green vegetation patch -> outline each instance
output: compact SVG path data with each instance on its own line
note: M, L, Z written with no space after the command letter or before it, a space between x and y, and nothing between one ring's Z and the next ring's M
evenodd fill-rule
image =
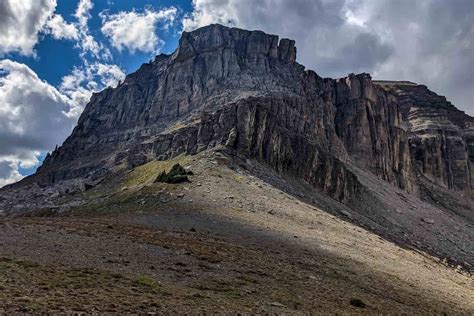
M181 155L172 159L163 161L157 161L159 160L152 161L144 165L137 167L128 174L126 175L124 180L120 185L130 187L137 185L148 183L152 183L156 179L156 175L162 172L170 169L173 165L178 164L185 165L190 163L192 159L192 156Z
M156 283L154 279L148 276L142 276L138 278L137 282L142 285L146 286L153 287L157 284Z
M159 174L155 181L155 182L172 183L172 184L177 183L188 182L189 180L188 175L193 175L192 171L188 171L184 168L178 163L174 165L173 166L169 172L163 171Z

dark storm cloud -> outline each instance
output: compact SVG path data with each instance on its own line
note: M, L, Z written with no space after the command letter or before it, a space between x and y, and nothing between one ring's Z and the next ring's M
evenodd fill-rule
M474 1L470 0L339 0L334 1L326 0L264 0L260 1L244 0L194 0L194 13L182 22L187 30L213 23L221 23L249 29L260 29L267 32L295 39L298 50L298 61L323 76L340 77L352 72L371 72L375 78L401 80L409 80L428 85L433 91L447 96L455 105L473 115L474 111L474 52L473 41Z
M0 179L2 178L6 178L10 177L11 173L11 169L8 161L0 161Z
M189 29L215 22L235 25L239 27L254 29L259 29L296 40L298 51L298 60L306 66L315 70L324 76L340 77L355 71L369 71L376 65L386 60L391 54L390 44L384 42L378 35L360 26L349 23L346 16L347 6L346 1L303 0L299 1L274 0L254 1L248 0L230 1L196 0L194 16L184 21L185 27Z
M321 74L329 74L336 77L343 76L350 72L358 73L363 72L369 72L373 69L380 63L388 59L394 49L388 44L381 43L378 37L373 34L367 33L360 33L353 40L341 47L338 55L320 58L315 65L315 69L319 69Z
M8 27L8 25L15 23L16 20L11 7L10 3L7 1L1 1L0 4L0 28L4 29Z
M468 0L433 1L400 0L398 1L355 1L349 6L356 16L361 16L367 28L380 35L392 44L394 50L392 56L382 65L373 69L374 75L382 78L405 79L425 84L439 94L443 94L458 107L474 115L474 36L474 1Z

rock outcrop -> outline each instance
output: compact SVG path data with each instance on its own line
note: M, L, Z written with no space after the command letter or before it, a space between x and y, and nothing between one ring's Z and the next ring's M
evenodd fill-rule
M464 201L443 204L439 207L463 214L472 223L474 211L470 206L474 197L474 119L455 108L443 97L418 84L398 81L373 81L369 74L350 75L340 79L323 78L296 62L295 42L258 31L249 31L217 25L211 25L192 32L183 32L177 50L171 55L160 55L129 76L117 88L109 88L92 96L70 137L46 159L36 174L6 189L11 190L34 182L42 186L80 179L92 182L119 168L133 168L153 159L167 159L180 154L193 154L217 147L233 155L264 162L280 174L312 186L326 195L349 206L358 204L375 190L368 183L383 181L436 205L438 195L445 201Z
M423 86L408 82L371 81L370 75L351 75L338 81L337 99L336 130L352 160L360 166L368 169L385 180L395 184L410 192L417 192L419 180L427 180L451 190L461 191L472 196L473 178L471 173L473 157L467 149L473 145L473 118L466 115L447 102L445 98L437 95Z

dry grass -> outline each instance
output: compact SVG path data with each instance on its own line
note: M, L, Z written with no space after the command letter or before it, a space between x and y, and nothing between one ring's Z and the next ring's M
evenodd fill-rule
M50 265L46 266L28 262L11 260L3 258L0 262L0 300L1 304L0 311L7 312L17 311L39 313L43 312L86 311L117 312L115 311L141 312L157 310L160 301L167 299L171 292L179 293L174 289L157 286L153 280L147 277L135 279L114 272L88 269L73 269Z
M125 175L124 179L119 183L124 187L132 188L135 186L141 185L152 184L158 175L163 171L169 172L174 164L178 163L185 166L191 162L192 158L191 156L186 156L182 155L172 159L164 161L153 161L146 164L138 167L134 169L129 173Z

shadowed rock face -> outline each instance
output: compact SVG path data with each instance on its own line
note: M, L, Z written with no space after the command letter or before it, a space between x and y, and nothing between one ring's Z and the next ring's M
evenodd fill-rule
M472 194L473 185L471 172L474 156L470 155L468 149L473 143L473 118L458 110L443 98L430 91L424 86L406 82L371 81L369 75L357 75L339 80L336 121L336 130L350 156L359 166L367 168L384 179L410 192L418 190L418 179L427 180L451 190L462 191L467 194Z
M289 181L313 189L312 203L330 200L327 209L341 215L341 202L355 213L342 214L358 224L402 244L407 244L442 257L451 257L474 264L472 240L474 184L474 118L465 114L424 86L409 82L373 81L368 74L351 75L340 79L322 78L296 62L295 42L258 31L249 31L217 25L211 25L189 33L184 32L175 53L168 55L160 55L124 80L116 89L109 88L92 96L70 137L46 159L36 174L0 190L0 209L10 213L17 211L19 205L11 199L18 195L24 209L41 208L44 203L41 193L35 203L27 199L31 192L47 192L52 186L61 194L98 185L104 176L120 168L133 168L154 159L165 160L181 154L194 154L210 149L219 149L242 161L258 161L268 166Z

